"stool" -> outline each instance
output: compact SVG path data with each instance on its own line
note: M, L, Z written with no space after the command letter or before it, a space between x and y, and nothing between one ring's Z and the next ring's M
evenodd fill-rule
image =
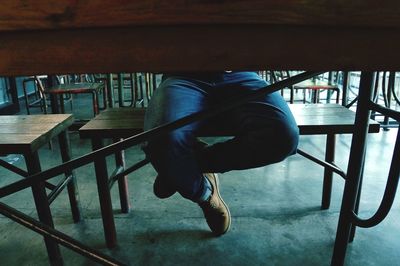
M295 85L293 87L294 90L303 90L304 94L303 103L306 103L306 99L305 94L306 91L311 91L311 99L312 103L319 103L319 98L320 92L324 90L328 91L332 91L336 92L336 101L337 105L339 103L340 95L340 89L335 85L333 85L328 82L318 80L312 81L307 80L307 81L302 82Z
M99 103L98 96L105 88L105 83L90 83L85 82L81 83L60 84L53 86L49 88L44 88L44 92L50 95L56 96L60 96L60 110L53 110L53 113L65 113L64 107L64 103L63 98L65 94L78 94L87 93L92 95L92 102L94 117L99 113ZM59 106L57 104L51 106ZM41 84L40 82L39 80L39 84ZM56 99L56 97L53 98Z
M25 78L22 82L22 85L26 109L28 116L30 113L30 108L33 107L40 107L42 112L47 115L47 104L45 95L43 90L42 89L43 87L37 85L37 81L36 80L41 78L42 77L37 77L31 76L33 77L29 77ZM29 102L29 97L27 89L27 84L32 83L34 89L35 99L31 102Z
M73 116L69 114L53 114L49 115L31 115L9 116L0 116L0 155L3 156L10 154L22 154L25 158L27 171L21 169L0 159L0 165L13 172L27 178L32 175L41 172L41 167L38 153L38 149L49 142L53 138L57 136L59 141L62 160L64 162L69 161L71 157L70 149L67 131L68 127L73 123ZM46 182L39 182L32 186L33 196L39 220L50 227L54 227L53 219L51 214L50 205L65 187L67 187L72 213L73 221L77 222L81 220L77 186L75 177L73 172L69 170L65 172L65 177L56 185ZM59 247L57 243L45 237L44 239L51 265L62 265L62 259ZM51 189L51 192L47 195L46 188Z

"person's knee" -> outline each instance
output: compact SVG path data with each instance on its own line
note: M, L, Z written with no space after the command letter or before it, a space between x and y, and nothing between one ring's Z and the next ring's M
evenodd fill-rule
M185 133L180 130L174 130L174 131L167 133L161 135L161 136L151 139L144 145L143 149L146 154L149 158L154 158L159 156L156 155L162 155L166 156L169 154L173 154L177 155L182 152L185 148L187 141L187 137Z

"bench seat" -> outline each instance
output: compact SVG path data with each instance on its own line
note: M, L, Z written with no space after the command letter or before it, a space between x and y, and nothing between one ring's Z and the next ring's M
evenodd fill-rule
M353 133L354 129L355 112L337 104L292 104L289 105L298 125L301 135L330 134L338 134ZM104 138L125 138L143 132L143 126L145 109L141 108L111 108L102 112L79 129L80 138L92 138L100 135ZM378 122L371 120L369 130L370 134L379 132L380 126ZM227 129L221 132L209 132L209 134L204 133L201 135L224 136L232 135L230 130Z

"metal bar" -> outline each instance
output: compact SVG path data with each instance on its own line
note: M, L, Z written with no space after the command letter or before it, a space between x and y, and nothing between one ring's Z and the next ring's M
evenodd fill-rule
M64 177L55 188L56 189L53 189L47 197L48 197L48 201L50 205L62 191L68 184L71 180L72 176L67 176L69 177Z
M123 73L119 73L117 74L118 78L118 91L119 107L124 107L125 98L124 91L124 80Z
M121 176L123 177L118 178L118 186L120 199L121 211L123 213L129 213L130 208L129 195L128 187L127 178L126 176ZM121 150L115 153L115 163L118 168L121 167L123 171L124 170L126 166L125 158L125 154L124 150ZM117 142L123 139L115 139L112 141Z
M356 202L354 210L354 213L358 214L359 209L360 205L361 195L362 191L362 187L364 172L365 169L363 164L362 169L360 176L359 188L358 189ZM354 238L355 238L356 228L357 226L353 223L351 226L351 228L349 242L353 242ZM364 159L363 161L365 165L365 158ZM365 157L365 153L364 156Z
M56 230L49 226L37 221L30 217L0 202L0 213L5 216L29 229L34 231L53 241L58 243L94 261L104 265L123 265L125 264L109 256L98 251L83 244L61 232Z
M348 92L349 76L350 76L348 71L344 71L343 74L343 78L342 95L342 106L346 106L347 105L348 97Z
M358 217L356 213L352 212L352 216L355 225L365 228L372 227L380 223L388 214L390 210L394 200L399 180L400 174L400 131L398 131L394 150L392 158L387 182L383 198L379 207L377 211L371 218L367 219L362 219Z
M127 175L132 172L135 171L149 163L149 160L147 159L142 159L144 160L140 161L132 166L128 167L128 168L112 177L112 180L110 180L110 184L112 181L113 183L120 178L126 175Z
M13 165L1 159L0 160L0 166L1 166L23 177L28 178L29 175L28 172ZM46 182L45 183L45 187L49 189L55 189L56 187L56 186L50 183Z
M48 182L45 182L45 187L48 189L52 190L56 188L57 186L52 184Z
M120 166L116 168L111 175L108 182L109 188L110 189L112 188L116 181L118 181L118 180L117 176L121 177L120 172L121 174L124 170L125 169L121 166Z
M330 205L332 188L333 171L329 168L325 168L324 172L323 189L321 207L321 209L328 209ZM325 161L330 163L334 163L335 153L335 145L336 135L334 134L328 134L327 137L326 142L325 157Z
M398 111L393 110L385 107L373 102L370 102L369 107L369 108L374 110L375 111L390 117L394 119L398 122L400 122L400 112Z
M371 98L373 89L374 73L372 72L363 72L361 76L359 94L359 102L357 108L355 122L355 128L352 140L347 174L342 201L334 248L331 264L335 266L344 264L344 261L351 230L352 222L352 211L354 210L360 178L362 170L368 131L370 112L368 108L368 104Z
M324 72L304 72L282 81L269 85L251 93L245 97L231 99L226 101L226 103L204 111L189 115L175 121L155 128L128 138L120 142L112 144L108 146L82 156L34 175L28 179L19 181L0 188L0 198L24 189L41 180L46 180L51 178L64 172L68 169L74 169L92 162L97 158L106 156L114 153L119 150L127 148L160 135L161 134L189 124L195 121L209 118L241 105L258 97L265 94L274 92L302 81Z
M13 165L1 159L0 160L0 166L1 166L19 175L24 177L28 177L29 176L28 172Z
M108 95L107 93L108 99L108 106L111 108L115 107L114 106L114 95L113 78L113 74L107 74L107 78L106 83L107 81L107 85Z
M331 170L345 179L347 178L345 172L335 165L331 163L326 162L315 157L299 149L298 148L297 153L300 155L324 167L331 169Z
M90 92L92 95L92 101L94 117L99 114L99 107L98 94L97 90L94 90Z

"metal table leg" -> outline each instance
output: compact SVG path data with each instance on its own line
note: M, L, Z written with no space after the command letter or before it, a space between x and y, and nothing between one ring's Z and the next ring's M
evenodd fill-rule
M362 173L362 169L365 151L366 141L368 130L370 112L368 108L368 105L371 98L373 89L374 73L372 72L363 72L361 76L359 95L359 101L356 113L356 121L355 119L356 128L352 140L349 162L347 173L347 178L345 185L337 231L335 244L331 264L334 265L343 265L348 242L350 237L350 233L352 224L352 212L354 212L360 179Z

